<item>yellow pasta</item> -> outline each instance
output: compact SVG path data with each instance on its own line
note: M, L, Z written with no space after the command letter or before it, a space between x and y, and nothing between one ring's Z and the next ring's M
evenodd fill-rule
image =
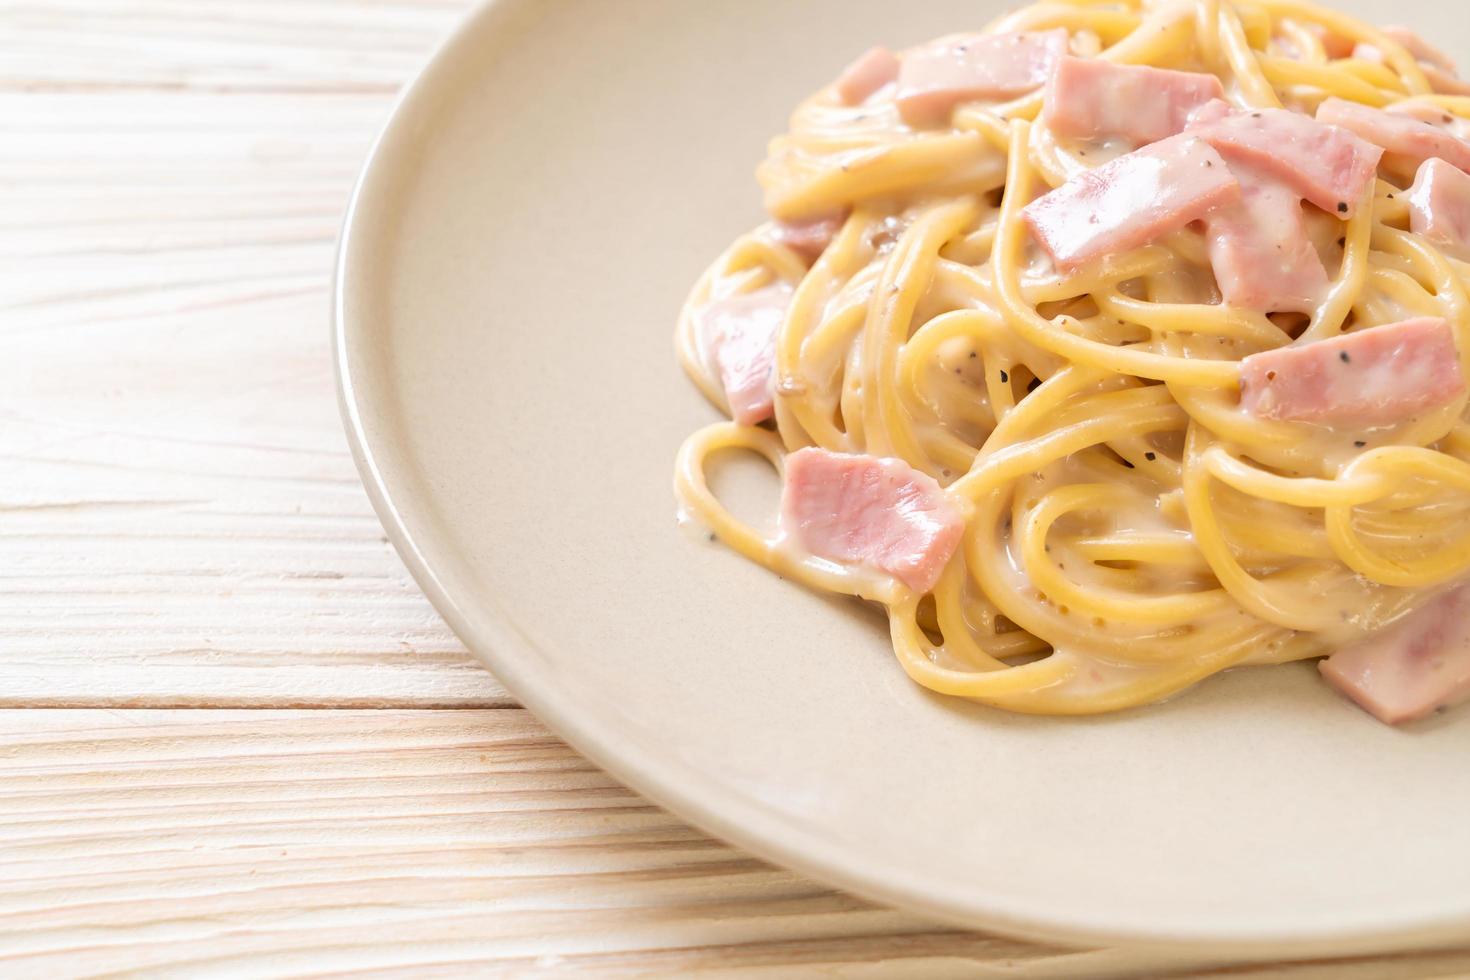
M683 367L717 406L725 397L697 331L698 312L713 300L784 283L795 291L776 339L774 427L716 423L693 434L679 453L675 484L682 508L740 553L810 587L858 596L884 605L899 664L920 685L1021 713L1076 714L1116 710L1157 700L1229 667L1313 658L1382 626L1470 570L1470 432L1459 404L1362 437L1320 425L1258 418L1240 408L1241 360L1250 354L1423 315L1450 321L1462 356L1470 351L1467 267L1409 229L1400 182L1379 179L1349 220L1337 221L1326 259L1331 282L1316 310L1298 321L1230 307L1215 292L1201 235L1191 231L1060 274L1039 256L1020 212L1031 200L1091 165L1044 127L1041 94L958 107L948 128L913 130L890 105L847 105L828 88L801 105L757 172L774 218L797 222L838 210L846 216L831 243L810 266L768 223L737 239L697 282L678 321L677 344ZM1003 17L989 31L1068 29L1074 51L1115 62L1217 74L1236 108L1312 108L1330 96L1380 108L1414 97L1457 111L1470 101L1434 95L1416 59L1378 29L1304 0L1051 0ZM803 554L735 519L708 487L706 472L719 452L756 452L780 472L785 454L807 446L900 459L936 480L965 517L964 539L930 594L920 595L892 578ZM1323 37L1376 47L1382 61L1329 56Z

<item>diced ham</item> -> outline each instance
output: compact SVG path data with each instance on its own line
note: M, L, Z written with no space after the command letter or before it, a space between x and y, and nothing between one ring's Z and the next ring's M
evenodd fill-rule
M897 459L833 452L808 446L786 457L781 516L782 529L801 547L815 555L835 562L859 564L893 576L917 592L930 592L954 552L963 533L964 521L960 510L935 480Z
M1072 269L1098 256L1135 249L1204 216L1212 209L1238 201L1241 188L1222 158L1202 140L1182 134L1147 146L1079 175L1026 206L1022 215L1041 245L1062 269Z
M957 35L941 38L907 52L901 62L895 101L904 120L915 127L947 123L953 109L961 103L982 99L1009 99L1039 88L1047 80L1057 59L1065 52L1068 41L1067 30L1060 28L1049 31L985 35L981 34Z
M1464 141L1470 134L1470 120L1452 113L1435 103L1415 99L1388 106L1385 111L1393 114L1404 115L1444 130Z
M1292 111L1281 109L1235 111L1223 102L1211 102L1196 113L1187 132L1205 139L1230 160L1250 163L1288 185L1317 207L1345 218L1353 216L1364 190L1372 183L1383 151L1351 133Z
M1465 383L1450 324L1442 318L1424 317L1361 330L1327 340L1280 348L1246 357L1242 362L1241 403L1248 412L1262 418L1355 426L1374 426L1401 423L1420 413L1454 402L1465 393Z
M1224 98L1224 90L1218 78L1212 75L1139 66L1125 66L1099 60L1064 56L1058 62L1046 90L1044 120L1052 131L1062 137L1097 138L1121 137L1137 145L1155 142L1182 132L1192 112L1211 100Z
M1390 112L1332 97L1319 106L1316 117L1318 121L1349 130L1392 154L1403 158L1415 167L1431 157L1438 157L1463 170L1470 171L1470 144L1456 137L1446 130L1401 112Z
M847 105L856 105L865 101L873 94L899 77L900 62L897 56L885 47L878 46L870 49L847 66L837 79L834 86L839 99Z
M840 230L846 218L845 213L838 212L824 215L798 222L774 222L771 233L775 240L797 252L808 262L813 262L823 253Z
M793 291L784 283L779 283L714 301L698 311L698 327L703 344L719 374L734 422L754 426L773 415L772 375L775 357L775 337L783 322Z
M1328 288L1328 275L1308 234L1299 194L1282 183L1245 164L1234 164L1231 168L1242 187L1242 201L1211 214L1207 220L1210 259L1221 294L1230 305L1267 312L1313 312Z
M1328 682L1383 722L1395 724L1416 720L1470 697L1470 587L1462 584L1379 631L1340 650L1319 663L1319 669Z
M1409 207L1411 231L1427 239L1446 253L1470 262L1470 175L1438 158L1430 158L1420 167L1413 185L1404 197Z

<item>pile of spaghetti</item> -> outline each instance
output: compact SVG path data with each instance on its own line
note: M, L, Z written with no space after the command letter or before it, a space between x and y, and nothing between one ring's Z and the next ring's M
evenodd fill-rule
M898 53L875 47L799 108L757 172L773 220L738 238L697 282L677 324L683 367L730 419L693 433L680 452L675 482L681 506L741 553L807 585L882 603L900 664L920 685L1014 711L1064 714L1108 711L1157 700L1229 667L1324 657L1322 673L1357 702L1390 723L1421 717L1470 693L1470 425L1465 418L1470 319L1470 90L1447 57L1407 29L1375 27L1302 0L1050 0L1005 16L981 33L950 36ZM730 449L761 454L783 477L780 527L766 534L734 518L707 486L711 458Z

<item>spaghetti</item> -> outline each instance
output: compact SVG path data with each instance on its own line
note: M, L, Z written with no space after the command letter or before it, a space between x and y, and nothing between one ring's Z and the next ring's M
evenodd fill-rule
M1359 197L1329 212L1302 206L1303 228L1328 274L1309 304L1292 313L1224 301L1208 221L1193 220L1143 243L1065 266L1040 248L1026 209L1037 198L1139 147L1103 134L1079 138L1054 132L1042 84L1019 94L963 99L935 123L908 120L882 56L869 54L850 76L803 102L757 172L775 220L739 237L696 283L677 324L677 347L684 369L716 405L734 410L705 326L713 303L763 294L782 303L772 354L773 425L720 422L693 433L679 452L675 488L682 507L742 555L813 587L881 602L901 667L922 686L1014 711L1053 714L1099 713L1156 701L1229 667L1317 658L1371 635L1436 600L1470 571L1470 433L1463 394L1401 419L1353 425L1253 413L1242 406L1242 363L1254 354L1334 341L1417 316L1447 320L1461 359L1470 351L1470 268L1438 239L1413 230L1401 157L1386 157ZM1214 76L1232 113L1286 109L1309 117L1330 99L1462 120L1470 116L1470 95L1439 92L1406 38L1301 0L1048 0L1005 16L975 37L1047 36L1062 29L1070 57ZM781 474L788 455L804 447L897 460L933 480L964 521L959 543L928 590L869 567L816 555L783 531L769 536L733 517L707 486L710 458L727 451L756 452ZM802 238L824 221L831 241Z

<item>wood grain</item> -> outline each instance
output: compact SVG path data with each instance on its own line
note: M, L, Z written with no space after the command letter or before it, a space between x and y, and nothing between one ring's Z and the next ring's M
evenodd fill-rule
M784 974L797 967L859 975L1041 977L1122 976L1194 965L1190 957L1132 952L1072 952L940 928L906 913L877 908L763 864L703 836L621 787L566 748L523 711L13 710L0 712L0 847L7 859L0 886L0 971L7 976L77 976L126 967L162 977L244 972L270 975L435 967L439 972L584 973L606 976L743 968ZM1404 977L1470 970L1470 953L1418 956L1399 962ZM1353 976L1355 963L1247 970L1250 976Z
M334 236L354 174L397 89L468 6L460 0L12 0L0 7L0 855L0 975L26 977L104 975L627 976L670 975L994 977L1136 976L1419 977L1470 974L1467 951L1324 963L1235 966L1182 953L1062 950L952 929L843 895L714 842L607 778L522 712L438 620L389 547L359 485L337 421L327 343L327 297Z
M0 188L9 188L0 211L0 556L0 705L353 705L484 706L510 703L501 688L466 654L413 584L383 536L358 481L337 417L328 347L327 297L335 236L351 181L390 101L390 94L118 91L0 93ZM162 4L157 23L175 24Z

